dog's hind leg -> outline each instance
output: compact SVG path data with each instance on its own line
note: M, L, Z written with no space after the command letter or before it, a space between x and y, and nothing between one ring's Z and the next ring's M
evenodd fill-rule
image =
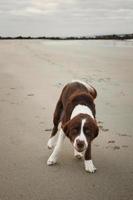
M63 107L61 99L59 99L56 106L54 114L53 121L54 127L53 127L50 139L48 140L48 144L47 144L49 149L53 148L55 146L57 137L56 136L58 130L58 126L60 122L62 113L63 111Z

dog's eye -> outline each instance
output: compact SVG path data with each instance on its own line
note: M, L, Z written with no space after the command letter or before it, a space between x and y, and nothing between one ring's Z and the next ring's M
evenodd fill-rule
M73 133L77 133L79 129L79 127L74 127L72 130Z
M80 127L76 126L72 128L75 130L79 130L79 128Z
M84 130L86 134L90 134L90 130L88 128L84 128L86 129Z

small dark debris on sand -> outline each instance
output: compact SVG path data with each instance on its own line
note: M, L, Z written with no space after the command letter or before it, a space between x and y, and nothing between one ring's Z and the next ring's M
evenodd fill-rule
M127 137L133 137L131 135L127 134L123 134L119 133L118 135L120 136Z
M56 83L55 86L58 87L58 88L63 86L63 84L59 82L60 83Z
M12 87L9 89L13 90L17 88Z
M101 125L99 125L99 129L103 129L103 126Z
M105 132L109 131L109 129L105 129L101 124L99 127L100 131L101 129L104 133Z
M99 144L95 144L94 146L99 147L100 145Z
M122 148L128 148L128 145L122 145Z
M102 131L106 132L110 130L108 129L102 128Z
M6 93L7 96L11 95L9 94L11 93Z
M36 118L40 118L37 114L35 117Z
M103 126L103 122L99 120L97 123L100 124L98 126L100 127L98 128L104 132L110 131L108 130L110 129L105 129Z
M52 129L45 129L46 132L52 131Z
M44 124L43 120L41 123L40 121L40 124Z
M96 122L99 124L103 124L103 122L101 121Z
M121 148L118 146L114 146L113 149L115 150L119 150Z
M35 94L31 93L26 96L35 96L33 95Z
M115 141L113 140L109 140L108 143L115 143Z

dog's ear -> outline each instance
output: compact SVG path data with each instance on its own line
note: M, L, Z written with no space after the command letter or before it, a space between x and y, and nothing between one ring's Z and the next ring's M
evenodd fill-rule
M98 136L99 132L99 128L96 124L94 132L94 138L96 138Z
M69 128L70 121L66 122L63 126L62 124L62 128L64 132L67 137L69 136L69 132L70 126Z

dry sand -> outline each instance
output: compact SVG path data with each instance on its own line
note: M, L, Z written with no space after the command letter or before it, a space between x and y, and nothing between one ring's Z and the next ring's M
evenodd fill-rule
M133 97L133 42L105 41L21 41L17 41L0 41L0 200L85 200L129 200L133 199ZM57 165L52 167L47 167L46 162L51 152L47 148L47 141L50 135L50 131L46 129L52 129L52 116L57 99L64 84L73 79L81 79L94 85L97 89L98 93L98 97L96 101L97 109L97 119L101 128L99 136L93 143L93 159L98 171L94 174L89 174L84 171L83 161L76 160L73 156L71 144L66 140Z

